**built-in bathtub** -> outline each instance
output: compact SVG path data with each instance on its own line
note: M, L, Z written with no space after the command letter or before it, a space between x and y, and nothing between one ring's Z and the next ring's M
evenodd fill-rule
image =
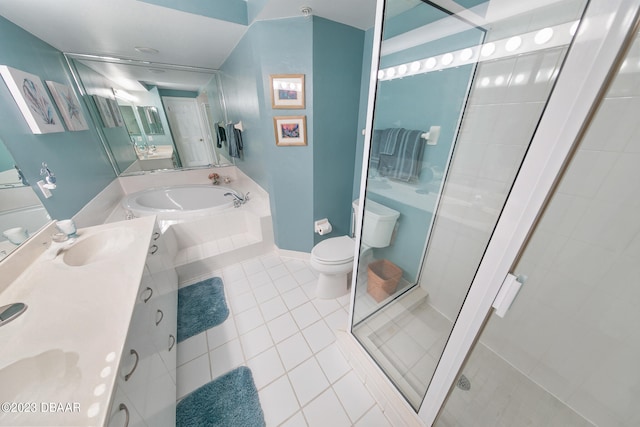
M259 195L238 207L234 207L233 197L223 195L230 192L242 193L230 187L212 185L190 184L145 189L128 194L121 200L121 206L127 215L137 217L155 215L162 232L166 233L171 253L175 254L174 262L181 281L206 275L219 268L266 252L273 249L273 234L268 201Z
M181 222L201 218L219 213L233 206L233 198L224 195L234 191L230 188L210 185L180 185L146 189L130 194L123 199L123 207L136 217L155 215L159 221L168 222Z

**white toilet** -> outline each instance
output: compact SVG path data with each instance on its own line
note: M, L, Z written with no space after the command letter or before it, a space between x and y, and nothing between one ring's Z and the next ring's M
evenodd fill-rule
M317 244L311 251L310 263L313 269L319 273L318 284L316 290L316 297L323 299L330 299L339 297L347 293L348 289L347 275L352 271L355 248L355 241L347 235L327 239ZM379 248L389 246L394 228L400 213L376 202L369 200L366 203L364 227L362 234L362 243L363 247ZM358 198L353 203L354 212L358 212Z

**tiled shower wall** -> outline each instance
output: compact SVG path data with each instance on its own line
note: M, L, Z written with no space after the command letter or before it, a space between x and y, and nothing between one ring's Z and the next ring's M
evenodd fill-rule
M635 409L640 398L640 371L636 368L640 355L640 333L637 326L640 322L640 290L638 278L640 274L640 131L637 116L640 106L640 40L637 39L573 158L516 269L516 274L526 274L529 278L508 316L503 319L492 318L481 340L520 371L596 425L640 425L640 416Z

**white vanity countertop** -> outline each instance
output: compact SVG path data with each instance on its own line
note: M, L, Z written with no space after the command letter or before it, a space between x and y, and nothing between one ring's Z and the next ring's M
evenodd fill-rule
M0 306L20 302L29 306L23 314L0 328L0 425L59 426L102 426L106 421L119 366L140 284L156 217L150 216L133 220L80 229L77 240L69 250L71 256L74 246L81 250L73 252L84 265L76 266L66 265L64 252L51 260L47 252L39 257L8 287L0 295ZM111 243L107 241L109 236L116 236Z

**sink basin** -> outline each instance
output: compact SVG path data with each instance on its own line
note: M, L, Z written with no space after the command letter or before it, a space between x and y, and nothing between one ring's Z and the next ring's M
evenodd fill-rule
M103 260L119 253L135 240L133 235L125 230L119 229L112 229L114 230L104 231L84 237L80 237L78 242L64 251L63 262L70 266L82 266Z

